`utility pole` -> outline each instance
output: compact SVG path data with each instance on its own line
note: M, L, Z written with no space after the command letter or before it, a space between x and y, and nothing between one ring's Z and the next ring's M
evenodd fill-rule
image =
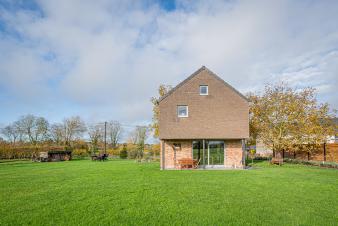
M105 120L104 127L104 152L106 155L106 131L107 123Z

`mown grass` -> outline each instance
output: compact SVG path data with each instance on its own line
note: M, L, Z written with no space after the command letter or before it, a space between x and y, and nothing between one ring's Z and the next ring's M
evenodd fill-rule
M92 162L88 160L51 163L14 162L0 163L0 208L1 212L0 225L184 225L337 225L338 219L338 171L333 169L323 169L315 167L288 165L272 167L265 163L258 163L254 170L198 171L160 171L158 163L141 164L126 160L118 160L103 162Z

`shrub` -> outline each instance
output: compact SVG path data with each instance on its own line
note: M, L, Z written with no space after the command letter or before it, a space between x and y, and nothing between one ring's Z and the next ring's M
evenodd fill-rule
M88 157L89 155L89 154L87 150L88 149L74 149L72 153L74 157L83 158Z
M66 148L63 146L51 146L47 145L35 146L25 145L19 146L5 145L1 145L0 148L0 159L32 159L38 157L40 152L61 151L67 150L71 151L72 150Z
M128 156L127 145L123 145L123 147L119 154L120 158L122 159L126 159Z
M114 148L116 149L108 149L107 152L109 155L110 156L119 156L120 152L120 149L118 148Z
M129 159L135 159L137 156L138 152L137 145L129 143L128 143L126 147L127 148L128 156Z
M151 148L151 151L153 155L159 156L160 154L160 144L153 144Z
M297 159L290 159L286 158L288 159L284 159L285 162L293 164L299 164L313 166L317 166L329 168L334 168L338 169L338 163L333 162L329 162L313 161L308 161Z

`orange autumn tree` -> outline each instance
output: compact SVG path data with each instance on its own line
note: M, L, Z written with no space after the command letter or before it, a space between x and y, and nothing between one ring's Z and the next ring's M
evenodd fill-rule
M152 96L151 101L153 105L153 115L151 127L153 131L153 136L156 138L160 137L159 136L159 129L158 124L160 112L159 109L159 100L169 92L172 88L173 87L169 85L165 85L161 84L158 89L158 97L153 97Z
M334 128L333 119L335 111L331 111L327 103L317 103L315 88L294 89L284 83L279 84L269 85L266 86L263 93L251 93L247 95L250 101L250 136L253 143L259 138L265 145L277 152L288 149L296 150L300 150L305 147L310 152L314 151L321 144L326 141L327 137L334 134Z

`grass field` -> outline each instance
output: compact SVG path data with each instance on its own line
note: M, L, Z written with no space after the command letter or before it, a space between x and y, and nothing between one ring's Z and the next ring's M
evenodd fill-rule
M88 160L51 163L11 162L0 163L0 208L1 212L0 225L338 225L338 170L290 165L271 167L264 163L259 163L254 170L200 171L160 171L158 163L136 163L132 161L117 160L104 162L92 162Z

